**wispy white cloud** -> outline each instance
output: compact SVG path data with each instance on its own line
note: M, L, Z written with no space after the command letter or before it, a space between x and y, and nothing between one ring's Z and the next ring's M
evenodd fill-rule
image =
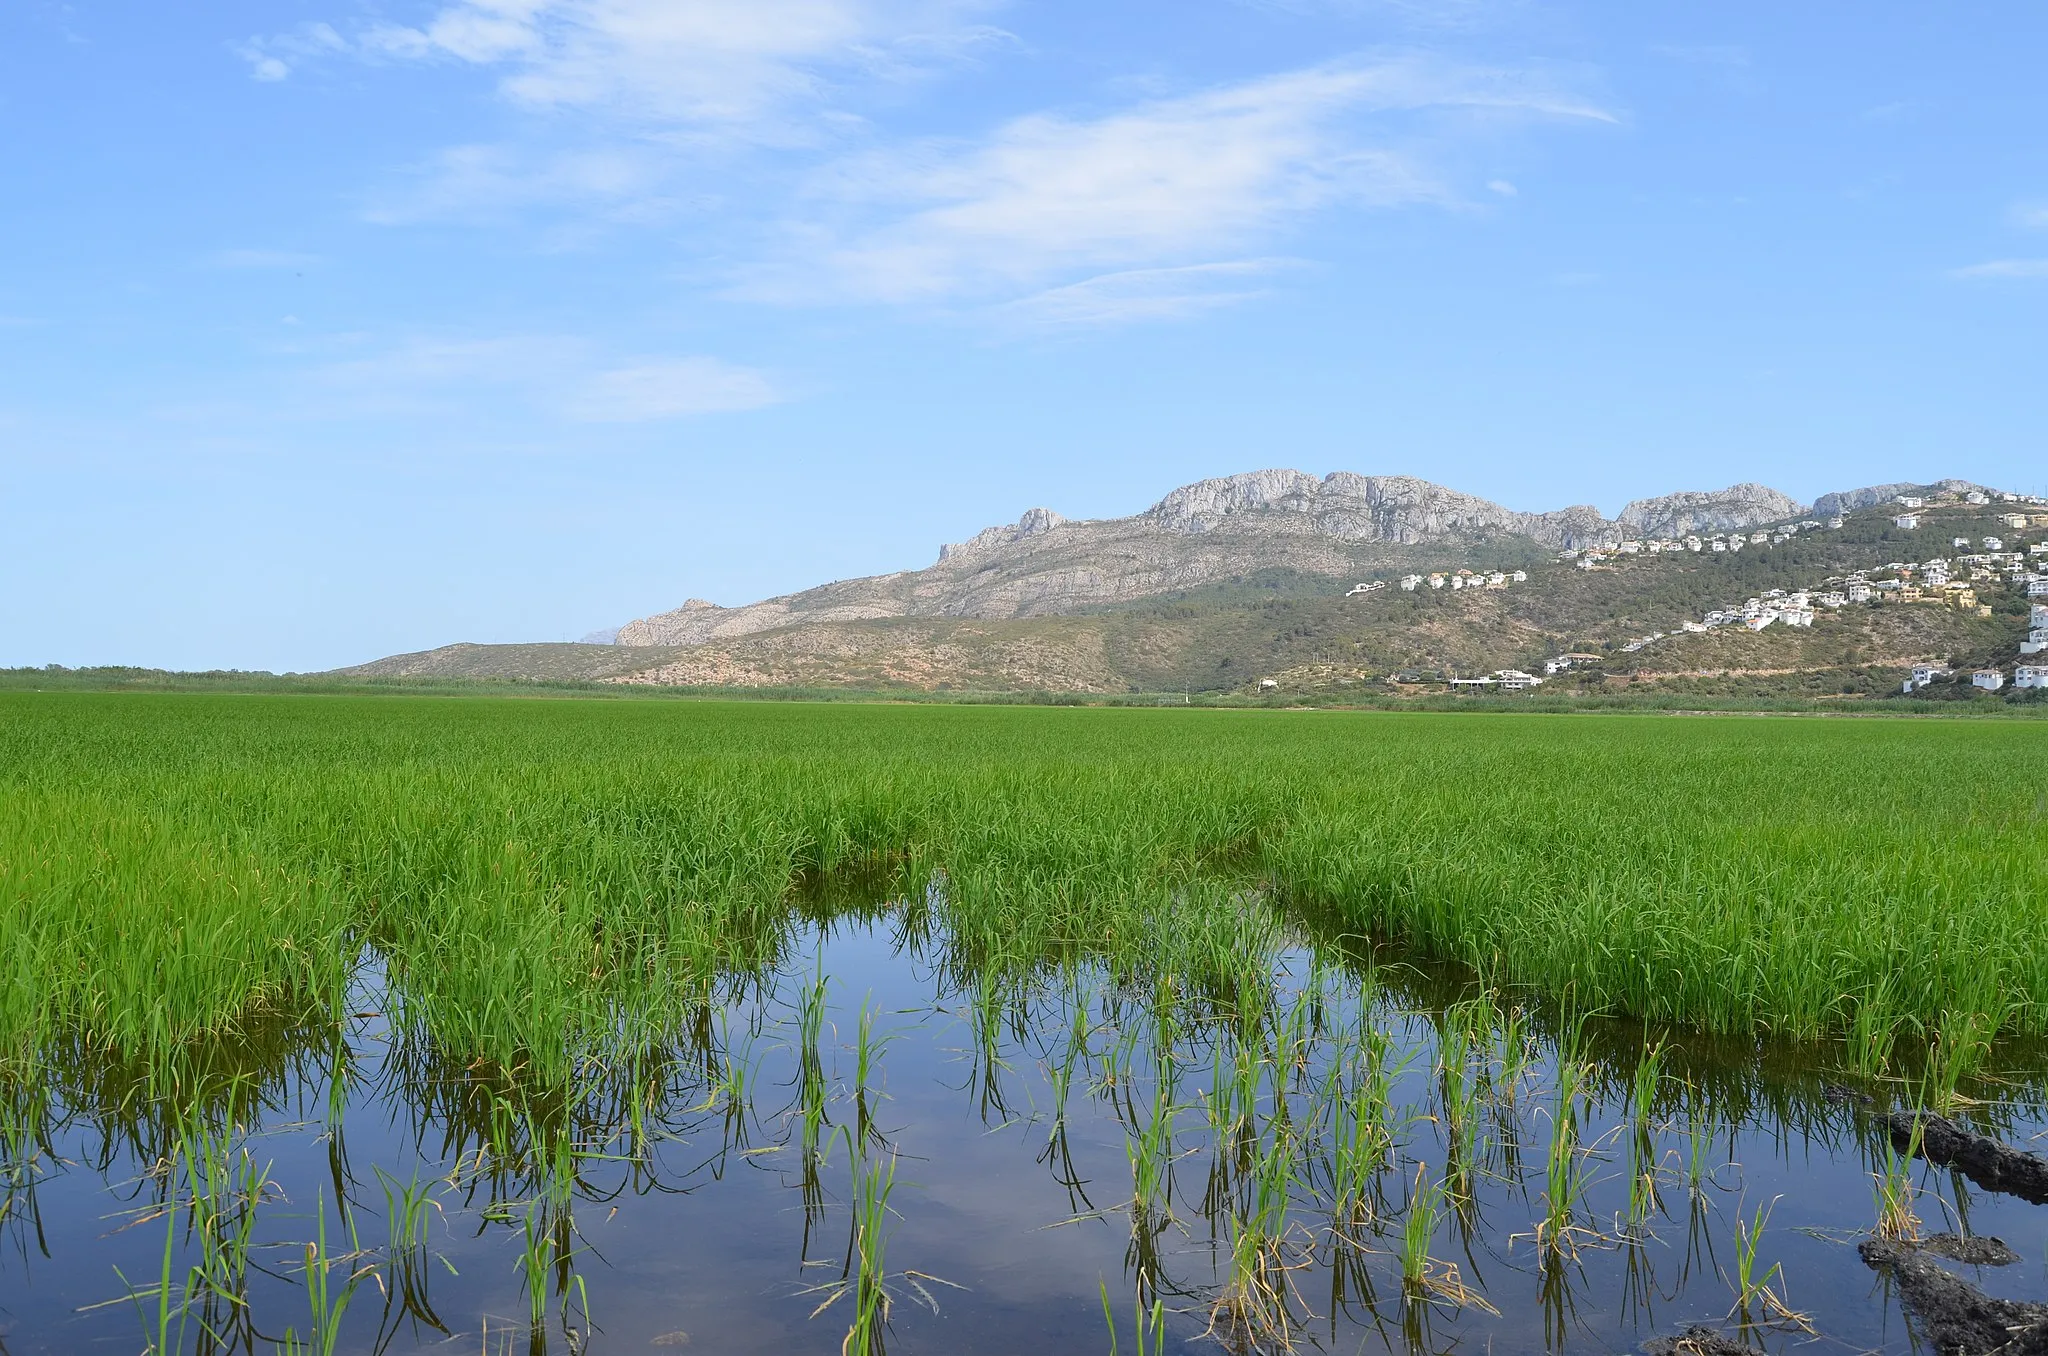
M2009 214L2014 224L2029 229L2048 229L2048 204L2040 201L2031 201L2014 205Z
M1480 190L1511 197L1515 188L1464 163L1494 133L1534 121L1615 121L1575 71L1462 64L1427 54L1372 54L1165 97L1130 98L1096 112L1034 112L972 137L889 144L854 113L849 88L929 71L1001 36L983 23L996 0L442 0L422 22L342 33L321 24L249 45L251 60L291 62L346 49L362 60L455 63L500 71L504 97L537 113L575 111L576 118L537 118L504 144L447 146L377 194L365 213L374 221L498 220L531 215L571 234L625 222L675 221L694 210L711 231L737 228L745 239L718 245L731 296L770 301L1014 305L1013 315L1120 318L1196 314L1251 294L1215 285L1240 260L1286 248L1285 234L1308 215L1333 207L1466 206ZM734 154L749 147L803 148L812 166L790 178L789 159Z
M460 414L482 400L499 407L510 405L577 422L649 422L705 414L753 410L779 403L786 397L762 371L699 355L611 360L589 341L567 336L517 335L480 338L417 338L358 357L316 365L309 373L311 382L328 397L313 404L363 414Z
M1093 119L1038 114L1009 122L977 146L937 145L840 164L815 190L816 213L792 239L789 259L748 279L742 294L785 299L845 298L901 301L1010 292L1055 281L1061 273L1177 267L1261 241L1295 217L1336 204L1364 207L1456 203L1461 193L1440 166L1446 119L1485 123L1542 118L1613 121L1606 109L1533 72L1455 66L1416 56L1329 64L1138 105Z
M1501 27L1520 17L1531 8L1530 0L1237 0L1248 8L1299 14L1329 14L1369 18L1415 30L1436 31L1460 31Z
M993 5L986 0L452 0L419 25L379 24L345 39L328 24L309 25L277 37L253 39L242 48L258 79L281 79L299 61L342 51L373 60L436 60L504 69L500 89L513 102L539 109L578 109L631 119L662 130L770 141L810 140L809 121L834 118L828 95L840 79L899 79L1006 36L972 20Z
M581 216L615 222L648 221L665 214L674 204L671 159L656 149L638 142L613 142L576 148L543 150L501 145L468 145L445 148L396 181L379 189L363 213L366 219L384 225L432 220L493 221L533 208L568 207Z
M585 379L566 404L572 417L594 422L640 422L700 414L754 410L781 402L783 396L763 373L704 356L651 361L600 372Z
M277 82L287 79L295 66L312 59L352 51L352 44L330 25L322 22L311 22L284 33L251 38L236 46L237 54L249 63L252 78L265 82Z
M1297 262L1291 260L1251 259L1109 273L1035 293L1001 305L1000 318L1027 329L1097 328L1143 322L1185 319L1268 295L1270 289L1252 284Z
M1951 270L1950 277L1968 280L2048 278L2048 258L1995 260Z

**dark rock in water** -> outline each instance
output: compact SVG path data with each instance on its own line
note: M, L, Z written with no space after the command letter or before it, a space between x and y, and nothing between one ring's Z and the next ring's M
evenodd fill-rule
M1902 1153L1911 1149L1916 1128L1920 1137L1919 1153L1931 1163L1957 1168L1984 1190L2014 1195L2036 1204L2048 1203L2048 1159L2008 1147L1991 1138L1977 1134L1936 1112L1893 1112L1885 1118L1893 1145Z
M1918 1245L1920 1252L1967 1264L1982 1266L2007 1266L2019 1261L2021 1256L2001 1239L1994 1237L1965 1237L1950 1233L1940 1233L1921 1240Z
M1868 1267L1889 1272L1897 1285L1903 1305L1934 1352L1946 1356L2048 1356L2048 1305L1993 1298L1940 1266L1918 1245L1873 1238L1859 1244L1859 1252Z
M1757 1356L1753 1350L1706 1327L1693 1325L1677 1336L1655 1338L1642 1344L1642 1350L1650 1356Z

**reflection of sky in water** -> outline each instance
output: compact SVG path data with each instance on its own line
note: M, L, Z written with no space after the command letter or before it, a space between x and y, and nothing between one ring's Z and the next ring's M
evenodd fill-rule
M1296 1345L1327 1350L1405 1350L1416 1331L1429 1350L1632 1350L1645 1336L1728 1319L1738 1213L1772 1204L1761 1263L1783 1266L1773 1287L1835 1347L1909 1349L1897 1302L1853 1250L1875 1217L1870 1166L1853 1114L1821 1100L1819 1073L1779 1057L1769 1078L1696 1062L1697 1081L1744 1091L1761 1110L1715 1143L1714 1174L1697 1211L1687 1189L1684 1113L1659 1113L1664 1207L1639 1248L1592 1240L1548 1272L1528 1232L1541 1212L1552 1070L1541 1064L1517 1098L1523 1181L1481 1174L1467 1230L1454 1215L1439 1227L1432 1250L1501 1312L1401 1301L1396 1212L1358 1263L1379 1304L1359 1304L1355 1270L1339 1303L1329 1214L1313 1167L1299 1171L1291 1215L1308 1250L1289 1257L1306 1316ZM881 1013L875 1124L900 1156L886 1260L896 1298L888 1345L895 1351L1019 1353L1108 1350L1099 1287L1106 1285L1130 1348L1129 1166L1124 1124L1077 1073L1064 1142L1086 1201L1069 1194L1049 1145L1054 1095L1042 1060L1064 1042L1072 1016L1056 986L1004 1020L998 1106L989 1103L972 994L946 991L928 966L896 952L888 928L840 925L824 949L830 1007L822 1045L835 1125L848 1122L856 1015L864 1001ZM671 1116L680 1133L656 1146L649 1172L618 1161L586 1160L575 1213L596 1351L639 1351L655 1343L713 1352L838 1351L852 1300L809 1318L840 1276L848 1248L848 1150L835 1136L821 1175L827 1207L807 1228L795 1123L797 994L812 972L814 953L793 959L773 997L729 1012L730 1032L758 1016L750 1110L744 1144L730 1144L722 1112ZM164 1220L124 1227L151 1198L134 1159L81 1117L58 1133L31 1191L12 1195L0 1268L0 1333L7 1353L138 1350L142 1324L131 1303L91 1307L155 1284L163 1263ZM285 1193L260 1211L250 1297L260 1337L306 1332L308 1306L295 1274L316 1208L346 1182L365 1248L384 1242L382 1172L399 1182L448 1174L445 1129L375 1091L386 1045L374 1020L359 1032L366 1078L336 1140L325 1135L325 1088L314 1078L285 1089L249 1145ZM348 1311L343 1350L372 1350L382 1325L393 1349L528 1350L518 1217L490 1220L488 1183L441 1194L427 1295L446 1332L393 1320L375 1280L364 1280ZM1213 1156L1199 1096L1210 1087L1206 1035L1185 1043L1172 1179L1173 1222L1159 1238L1174 1346L1205 1329L1228 1233L1201 1213ZM2043 1297L2048 1211L1975 1191L1921 1165L1926 1226L2002 1235L2025 1259L2007 1270L1964 1270L1993 1294ZM1583 1136L1597 1151L1581 1223L1611 1236L1625 1205L1625 1065L1603 1082ZM1430 1022L1390 1007L1384 1021L1400 1048L1422 1047L1394 1087L1393 1103L1425 1118L1437 1109ZM1395 1213L1420 1161L1442 1168L1438 1121L1411 1123L1382 1182ZM1152 1059L1138 1040L1133 1102L1149 1115ZM927 1311L903 1272L923 1273L939 1312ZM1104 1024L1092 1038L1097 1070L1119 1033ZM2005 1132L2028 1138L2043 1124L2031 1106ZM1757 1340L1778 1350L1804 1339L1775 1330ZM1310 968L1291 955L1288 1000ZM330 1213L329 1246L343 1251L346 1231ZM1090 974L1096 1020L1102 1019L1102 976ZM547 1349L571 1349L558 1328Z

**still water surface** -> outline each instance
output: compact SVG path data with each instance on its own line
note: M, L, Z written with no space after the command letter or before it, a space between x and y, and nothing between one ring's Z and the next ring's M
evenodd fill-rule
M139 1111L55 1107L44 1141L11 1150L0 1278L0 1351L273 1350L311 1334L339 1351L836 1352L869 1299L876 1351L981 1353L1104 1352L1139 1349L1135 1314L1157 1303L1168 1350L1623 1351L1700 1322L1767 1350L1913 1351L1916 1339L1893 1291L1855 1252L1878 1218L1884 1139L1864 1106L1825 1093L1843 1074L1833 1050L1764 1050L1671 1038L1652 1080L1638 1082L1643 1030L1592 1019L1559 1058L1559 1023L1504 1000L1449 1011L1404 967L1319 963L1307 947L1283 954L1253 1021L1182 995L1123 991L1087 965L1024 990L949 979L887 916L818 925L778 974L734 993L640 1099L596 1093L577 1107L520 1105L389 1029L368 983L339 1084L327 1051L279 1064L215 1145L217 1223L211 1255L192 1226L190 1171L164 1172L166 1132ZM2048 1299L2048 1210L1976 1190L1946 1169L1906 1166L1922 1227L2002 1236L2023 1258L2010 1268L1954 1268L1994 1295ZM1992 1083L1971 1116L2024 1148L2048 1131L2037 1082Z

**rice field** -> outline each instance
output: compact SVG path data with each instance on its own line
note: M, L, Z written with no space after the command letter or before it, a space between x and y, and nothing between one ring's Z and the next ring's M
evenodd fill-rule
M1038 1350L1014 1324L1087 1350L1202 1340L1246 1352L1374 1334L1402 1351L1460 1338L1570 1347L1579 1312L1640 1336L1710 1278L1742 1327L1810 1322L1789 1230L1823 1208L1758 1194L1774 1173L1799 1181L1794 1139L1886 1227L1971 1207L1961 1187L1915 1177L1822 1082L1954 1108L2015 1134L2042 1122L2031 1054L2048 1025L2048 730L2016 722L1314 713L16 693L0 695L0 1217L18 1256L0 1264L0 1337L17 1353L137 1335L147 1350L574 1350L682 1343L654 1309L679 1304L711 1350ZM686 1236L707 1227L774 1242L702 1257ZM1675 1273L1615 1306L1664 1250ZM637 1274L689 1256L679 1279Z

